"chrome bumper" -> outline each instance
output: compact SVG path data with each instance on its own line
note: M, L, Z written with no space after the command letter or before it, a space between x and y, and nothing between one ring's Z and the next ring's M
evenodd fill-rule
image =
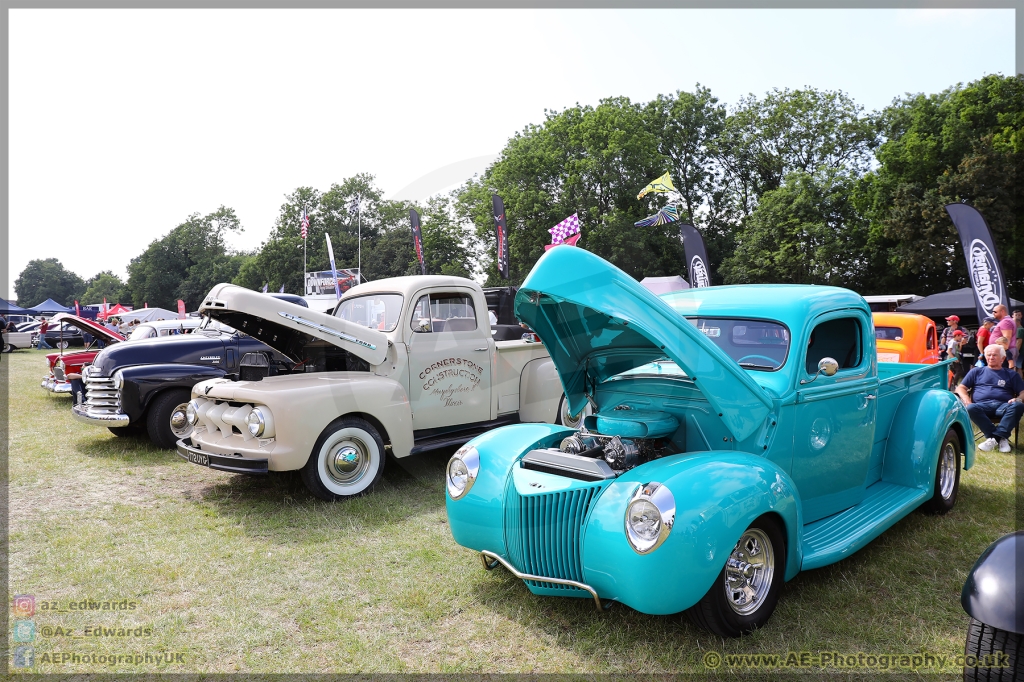
M597 591L590 586L580 582L564 579L549 578L520 572L506 560L490 551L485 550L481 553L481 561L485 570L493 570L499 563L519 579L576 587L589 593L592 597L598 611L603 612L611 607L611 602L603 605Z
M102 414L92 413L88 410L86 405L79 404L72 407L72 416L77 420L89 424L106 427L124 427L129 425L130 417L124 414Z
M66 394L71 394L72 390L70 382L59 382L52 378L44 378L40 385L44 389L51 393Z

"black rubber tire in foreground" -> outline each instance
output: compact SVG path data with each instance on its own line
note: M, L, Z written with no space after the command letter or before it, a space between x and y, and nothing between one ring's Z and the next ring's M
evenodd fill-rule
M318 438L301 473L301 477L308 490L317 497L326 501L335 501L369 494L382 477L385 464L385 449L382 437L374 427L364 419L353 417L342 417L331 423Z
M188 403L191 393L189 389L173 389L160 394L155 398L148 410L146 417L146 429L152 443L158 447L166 449L174 449L178 439L185 435L176 434L172 429L170 421L176 407Z
M723 568L703 598L686 612L693 623L722 637L729 638L739 637L765 625L776 608L785 579L786 561L786 547L785 538L778 522L771 516L762 516L754 521L741 538L741 540L752 530L767 539L773 560L773 567L771 583L759 606L750 613L740 614L729 603L726 575L727 567ZM739 541L733 554L739 549Z
M964 682L1024 682L1024 636L1019 634L991 627L972 618L968 630L965 648L965 658L967 663L975 663L976 665L964 668Z
M956 503L958 495L962 458L960 441L958 435L950 428L946 433L937 455L937 460L933 496L920 507L925 513L940 515L945 514L952 510ZM951 446L953 453L953 457L952 488L944 495L942 488L943 462L945 450Z

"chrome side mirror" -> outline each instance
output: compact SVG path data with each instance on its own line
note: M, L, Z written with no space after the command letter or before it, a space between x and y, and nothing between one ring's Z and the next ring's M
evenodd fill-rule
M819 361L817 373L810 380L801 380L799 384L805 385L814 381L819 375L834 376L837 372L839 367L838 363L834 358L828 357L824 357Z
M835 375L837 373L839 366L837 361L830 357L823 357L818 364L818 372L830 377Z

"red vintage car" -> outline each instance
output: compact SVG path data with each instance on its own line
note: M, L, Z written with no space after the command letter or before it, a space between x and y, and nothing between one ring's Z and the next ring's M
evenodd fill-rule
M76 352L58 352L45 355L49 371L41 383L41 388L55 394L71 395L72 391L71 383L66 376L70 374L80 374L84 365L90 364L99 351L94 342L92 346ZM72 324L83 332L90 334L96 339L100 339L107 345L125 340L124 336L117 332L111 331L95 321L69 314L61 313L51 317L51 324L60 324L62 320Z

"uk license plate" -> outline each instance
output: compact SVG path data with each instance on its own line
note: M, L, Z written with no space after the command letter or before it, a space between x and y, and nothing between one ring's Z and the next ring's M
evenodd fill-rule
M187 458L189 462L203 466L209 466L209 459L208 455L191 451L187 451Z

